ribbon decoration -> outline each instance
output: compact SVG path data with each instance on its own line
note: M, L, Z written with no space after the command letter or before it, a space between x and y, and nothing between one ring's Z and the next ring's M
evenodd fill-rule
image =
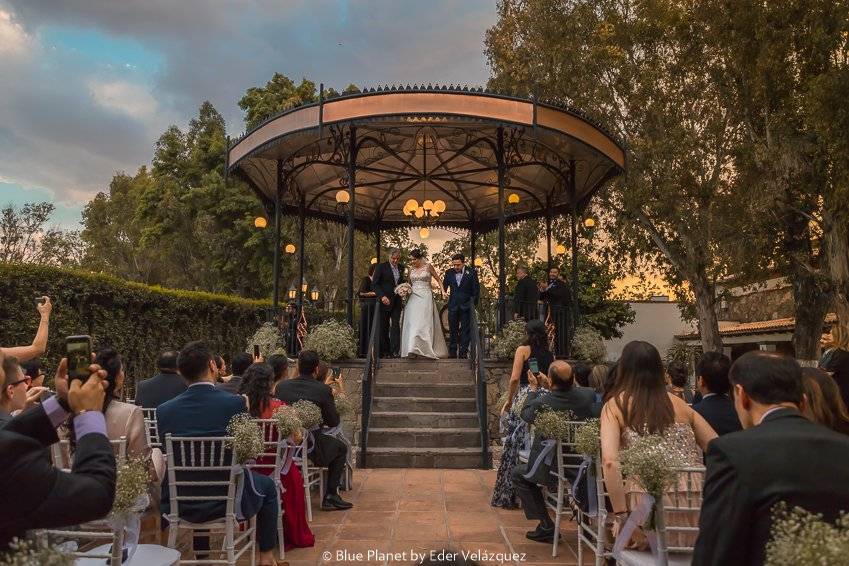
M247 520L242 508L242 502L245 492L245 484L247 483L249 487L257 497L263 497L257 490L254 483L253 475L246 466L255 464L255 460L252 459L240 465L236 464L236 488L234 509L235 508L236 519L241 522Z
M127 551L127 555L123 562L129 562L138 548L138 544L141 528L141 516L147 508L149 504L149 498L146 493L139 496L130 509L110 514L106 520L113 532L123 531L123 536L122 555L125 548Z
M550 467L554 458L557 441L552 439L545 439L541 441L542 449L535 459L528 472L522 476L526 479L531 479L536 473L540 465L545 464Z
M614 558L618 560L621 559L622 552L630 541L631 537L636 529L644 524L654 510L655 499L647 493L639 493L640 499L638 504L630 513L625 523L617 536L612 552ZM656 531L646 532L646 537L648 541L651 553L654 559L658 560L658 552L657 535Z
M598 517L598 488L595 475L595 467L590 456L585 455L583 461L578 469L573 485L577 487L585 474L586 476L587 493L588 501L588 510L587 515L591 517Z

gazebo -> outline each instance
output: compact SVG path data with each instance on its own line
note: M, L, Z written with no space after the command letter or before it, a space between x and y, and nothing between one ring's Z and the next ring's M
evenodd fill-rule
M499 326L505 319L505 225L533 218L545 218L548 260L551 264L551 220L560 214L571 217L572 297L577 297L577 247L576 224L592 195L609 180L626 170L626 153L621 141L577 109L554 102L525 99L479 89L439 86L405 86L368 89L361 93L325 99L323 86L317 103L295 107L270 118L229 145L226 171L245 180L274 215L274 307L279 305L281 216L287 214L300 218L299 281L304 279L304 219L311 216L348 225L347 321L353 324L354 264L354 230L374 235L379 259L381 230L396 227L451 227L469 230L473 262L476 235L498 229L498 298ZM299 284L298 305L302 308L304 296Z

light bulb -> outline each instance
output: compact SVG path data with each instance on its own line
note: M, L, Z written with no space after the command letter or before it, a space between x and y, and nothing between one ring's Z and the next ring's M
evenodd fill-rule
M589 217L584 220L584 226L587 228L591 228L595 227L596 223L595 219L593 217Z
M475 266L477 267L481 267L483 264L483 262L481 258L475 258L474 263Z
M424 209L421 207L420 207L415 210L415 217L418 218L422 218L424 215Z
M516 193L512 193L508 195L508 204L517 204L520 202L520 198L518 194Z
M437 213L441 213L445 211L446 209L446 203L442 200L440 199L433 202L433 208Z
M562 244L558 244L555 248L555 252L559 255L565 254L566 252L566 247Z
M350 200L350 193L346 190L338 190L335 196L337 204L347 204Z
M419 207L417 200L413 199L408 199L405 204L404 206L404 210L409 212L412 213Z
M285 252L289 254L294 254L296 250L296 246L290 243L285 246Z
M267 225L267 219L264 217L260 216L255 218L254 222L254 226L261 229L266 227Z
M376 257L372 257L370 261L371 264L377 264L377 259Z
M429 211L433 209L434 205L433 201L432 201L428 199L423 202L422 207L425 211Z
M422 227L419 232L420 238L425 239L429 238L429 233L430 233L429 229L425 227Z

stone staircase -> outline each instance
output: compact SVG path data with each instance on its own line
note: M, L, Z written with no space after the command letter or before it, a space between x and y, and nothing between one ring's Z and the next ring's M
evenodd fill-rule
M376 381L368 439L368 467L397 468L479 468L481 463L481 444L479 423L476 406L474 373L468 360L406 360L388 359L382 361Z

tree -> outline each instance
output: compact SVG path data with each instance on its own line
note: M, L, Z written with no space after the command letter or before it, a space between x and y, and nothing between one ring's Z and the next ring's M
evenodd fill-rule
M630 3L605 0L503 0L499 4L499 21L486 33L486 52L493 71L491 86L523 94L537 93L566 101L592 113L629 143L629 173L604 194L602 207L613 212L608 228L612 236L606 259L636 268L647 261L661 271L672 285L685 286L694 297L704 350L722 350L715 307L717 279L730 273L727 249L737 241L726 229L728 217L738 213L730 183L734 143L738 134L724 107L720 85L711 79L717 58L707 43L693 5L671 1ZM735 268L749 264L740 261Z
M248 130L252 129L269 117L294 106L317 101L315 83L304 78L298 86L293 81L281 73L275 73L270 81L266 83L265 87L250 87L239 102L239 107L245 111L245 124Z
M26 203L19 209L9 205L0 210L0 262L13 263L28 263L69 267L79 266L83 246L78 233L73 231L66 231L53 227L45 227L55 209L54 204L47 202Z

